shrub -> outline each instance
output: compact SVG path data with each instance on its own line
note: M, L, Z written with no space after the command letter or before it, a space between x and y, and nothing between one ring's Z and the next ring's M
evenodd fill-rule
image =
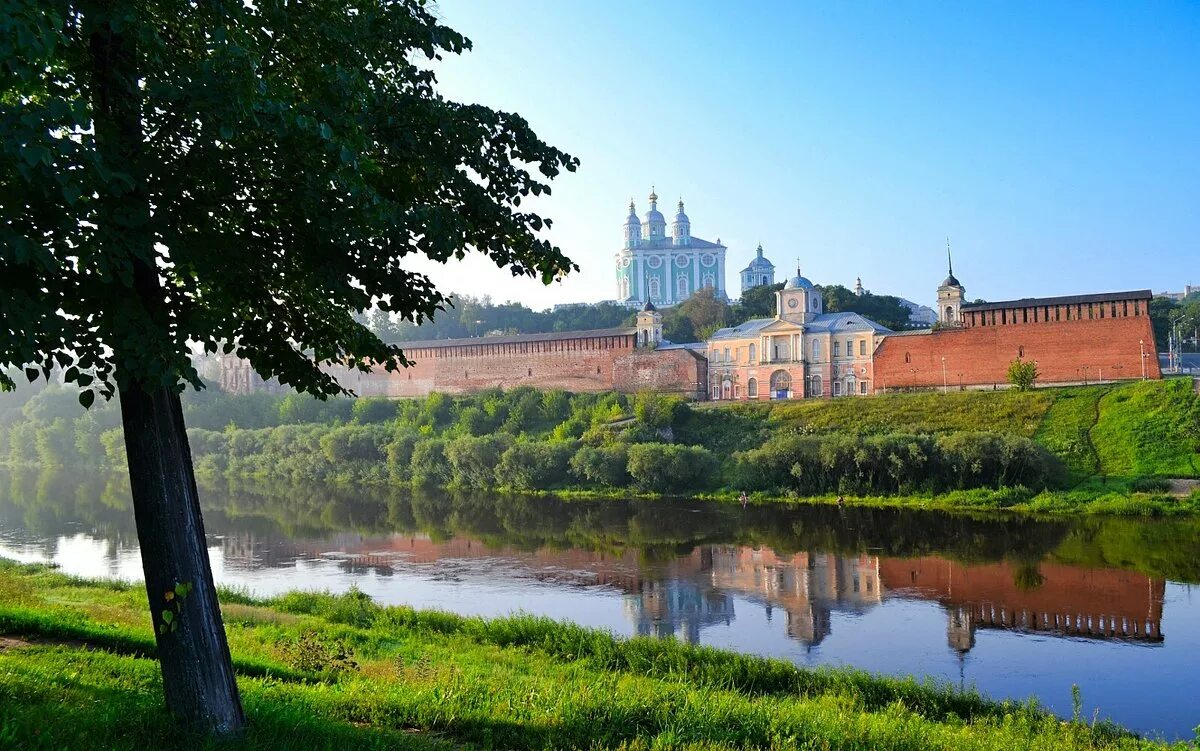
M361 398L354 400L351 410L352 421L359 424L381 423L395 418L397 414L396 401L381 397Z
M1019 391L1026 391L1032 388L1039 375L1036 363L1018 358L1011 362L1007 371L1007 380Z
M570 460L570 470L580 480L609 487L625 487L631 480L627 469L628 461L628 453L626 444L612 444L597 446L582 446Z
M628 450L628 472L633 482L638 489L667 493L679 493L707 488L715 477L718 463L711 452L699 446L683 446L671 444L644 443L629 445Z
M414 449L416 444L419 439L417 434L409 432L397 433L385 447L386 460L389 478L393 482L404 482L411 479L411 466Z
M640 423L654 430L665 430L674 427L677 422L683 415L687 409L685 401L682 397L675 395L663 395L652 392L644 391L638 393L634 399L634 414Z
M380 462L384 460L383 446L390 436L386 428L376 425L365 426L359 425L348 425L330 430L320 438L320 447L328 461L336 465L349 462Z
M514 444L505 451L495 472L497 482L502 486L523 490L547 489L565 484L568 478L568 464L574 453L575 444L564 442L519 442Z
M439 438L427 438L417 441L414 445L412 453L410 475L412 482L424 485L442 485L448 483L451 478L451 473L445 450L446 441Z
M464 486L483 488L493 486L496 481L495 471L503 454L512 442L510 437L503 435L489 436L461 436L445 443L445 455L451 469L451 479L453 483Z

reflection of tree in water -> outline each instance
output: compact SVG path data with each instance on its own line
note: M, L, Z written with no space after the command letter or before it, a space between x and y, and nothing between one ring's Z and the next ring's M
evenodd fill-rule
M1200 581L1200 521L1100 519L1042 521L1020 516L993 516L910 510L784 505L749 506L695 501L584 500L418 489L218 481L200 488L210 535L252 535L259 539L314 540L345 532L373 535L417 532L440 541L463 535L493 546L525 551L575 548L614 554L634 549L647 564L689 554L697 546L724 544L767 547L781 554L815 550L840 555L870 554L897 557L938 556L963 562L1054 560L1075 565L1130 568L1183 581ZM118 475L23 471L0 476L0 525L50 538L86 530L118 541L133 541L135 533L125 477Z
M1013 575L1014 583L1018 590L1025 592L1031 592L1041 587L1045 581L1045 577L1041 572L1036 562L1025 562L1016 568Z

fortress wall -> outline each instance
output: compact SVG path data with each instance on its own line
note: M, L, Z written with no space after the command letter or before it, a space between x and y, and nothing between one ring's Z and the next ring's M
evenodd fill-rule
M890 336L885 338L875 352L875 386L877 391L905 388L939 388L943 386L943 357L945 361L945 382L951 387L1007 387L1007 371L1011 362L1019 357L1037 362L1040 383L1078 383L1142 378L1142 351L1145 351L1145 377L1156 379L1161 377L1149 315L1141 315L1115 318L1025 322L937 330L927 334Z

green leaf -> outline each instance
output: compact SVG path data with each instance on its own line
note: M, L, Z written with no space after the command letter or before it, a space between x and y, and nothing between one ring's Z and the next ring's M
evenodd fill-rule
M94 402L95 398L95 391L90 390L80 392L78 399L81 405L86 409L90 409Z
M166 624L170 624L174 619L175 615L172 611L168 610L162 610L162 619Z

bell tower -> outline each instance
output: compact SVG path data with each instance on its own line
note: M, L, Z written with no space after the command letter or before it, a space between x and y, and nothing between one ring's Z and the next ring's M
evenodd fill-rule
M938 288L937 293L939 324L943 326L961 326L961 307L965 300L965 288L953 274L951 253L949 241L947 237L948 276Z
M816 289L812 282L800 274L799 264L797 264L796 275L787 281L783 289L776 292L776 318L798 324L805 324L823 313L823 301L820 291Z
M648 300L636 317L637 339L637 347L642 348L655 348L662 342L662 315L657 310L653 303Z

